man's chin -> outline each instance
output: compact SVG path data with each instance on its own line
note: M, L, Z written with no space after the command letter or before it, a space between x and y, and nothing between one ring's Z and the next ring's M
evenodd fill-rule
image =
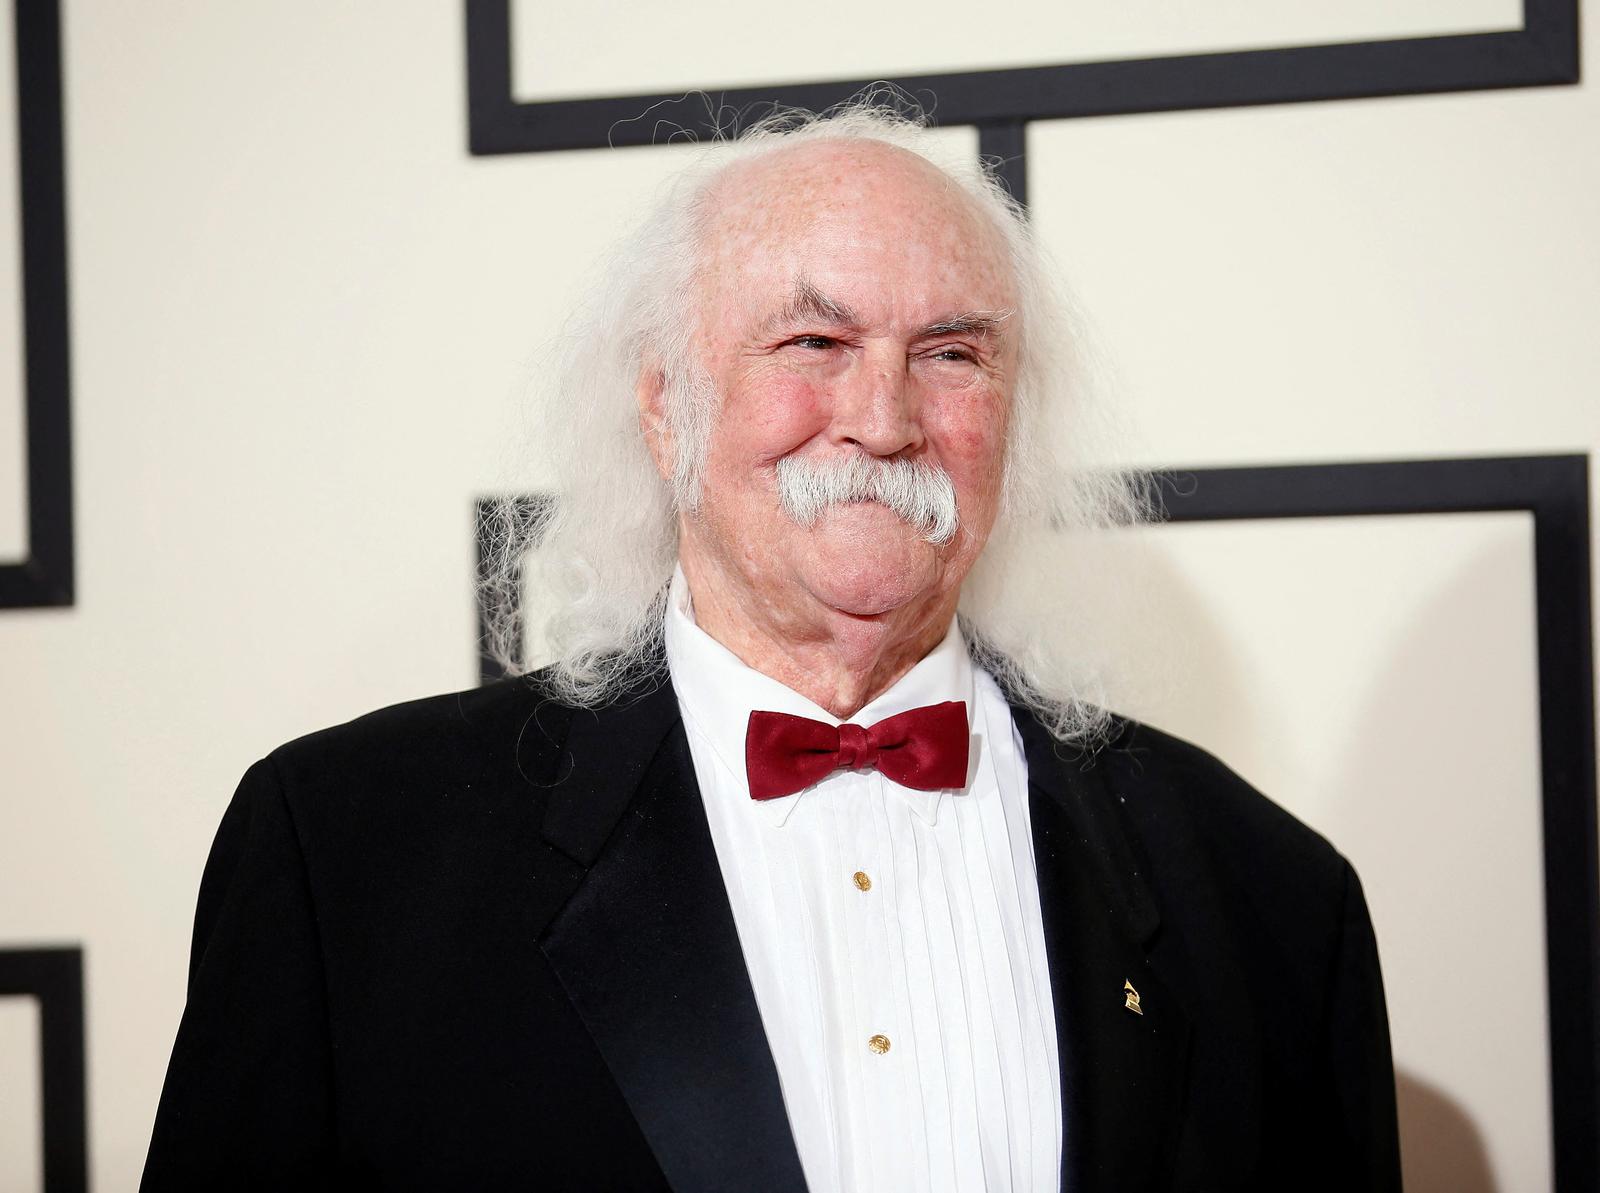
M872 557L820 558L806 568L808 588L817 599L837 611L859 617L869 617L888 613L932 595L939 573L931 548L922 543L918 552L887 551Z

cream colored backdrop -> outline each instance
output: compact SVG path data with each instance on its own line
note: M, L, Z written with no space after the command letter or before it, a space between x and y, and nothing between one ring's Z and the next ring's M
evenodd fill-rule
M471 503L502 482L518 392L587 263L676 158L673 147L471 159L466 152L461 14L458 2L64 0L78 534L78 605L66 610L0 611L0 946L81 941L86 953L92 1179L100 1191L134 1188L181 1005L194 896L208 844L235 782L250 762L285 739L397 700L474 683ZM1192 465L1591 450L1600 444L1600 220L1600 98L1580 87L1035 124L1028 135L1031 196L1038 223L1095 322L1139 431L1141 462ZM1529 526L1520 515L1144 529L1112 552L1145 588L1153 620L1121 634L1131 708L1205 744L1334 839L1364 874L1388 977L1412 1188L1519 1192L1550 1187ZM971 6L953 6L934 32L849 63L805 16L807 40L706 19L705 68L762 80L1118 53L1132 34L1107 22L1077 52L1047 46L1061 4L1014 0L1028 43L973 50ZM658 39L618 8L584 29L572 6L517 4L520 92L668 84ZM37 1187L32 1006L0 998L0 1192ZM1321 37L1506 26L1516 6L1464 0L1455 5L1323 6ZM1160 32L1174 50L1260 44L1263 5L1234 4ZM17 434L9 390L0 422L0 559L15 554ZM536 488L542 469L535 449L516 466L517 482Z

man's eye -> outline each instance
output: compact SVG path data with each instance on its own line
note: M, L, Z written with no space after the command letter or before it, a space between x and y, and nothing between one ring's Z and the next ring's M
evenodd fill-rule
M817 335L801 335L790 342L796 346L814 350L825 350L834 346L836 341L828 337Z
M933 354L933 359L946 362L971 362L973 358L970 352L959 348L950 347L939 350Z

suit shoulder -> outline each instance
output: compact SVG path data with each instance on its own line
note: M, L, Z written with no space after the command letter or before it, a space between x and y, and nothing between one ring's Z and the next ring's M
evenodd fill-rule
M557 756L572 710L543 694L532 677L519 677L493 682L482 687L398 703L290 741L271 752L268 759L287 789L374 782L487 779L518 774L536 783Z
M1195 744L1138 721L1118 717L1108 742L1094 758L1106 784L1148 842L1198 848L1222 865L1251 866L1317 883L1342 887L1348 863L1324 837L1260 791L1213 754Z

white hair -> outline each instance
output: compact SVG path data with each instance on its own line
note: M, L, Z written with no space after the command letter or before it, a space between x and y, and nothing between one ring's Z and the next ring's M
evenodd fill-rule
M1142 519L1147 495L1136 475L1103 467L1107 422L1066 299L1043 265L1026 217L987 165L940 142L899 95L879 90L821 115L782 109L741 134L684 150L695 158L671 182L648 217L606 259L587 301L574 311L561 337L549 392L538 395L533 413L556 472L552 503L534 507L516 498L490 504L480 532L485 551L479 585L491 656L510 674L525 674L520 595L525 586L548 661L535 678L552 697L576 706L597 707L660 677L666 592L678 555L678 510L693 510L719 398L695 351L696 321L684 312L716 214L707 198L730 167L798 143L829 140L875 141L915 153L943 172L999 232L1007 249L1017 303L1013 322L1018 340L1000 508L992 536L963 587L959 613L972 654L1015 701L1027 705L1062 742L1093 743L1108 721L1074 616L1076 586L1062 566L1072 534ZM675 454L671 483L662 481L641 434L635 389L645 368L658 371Z

